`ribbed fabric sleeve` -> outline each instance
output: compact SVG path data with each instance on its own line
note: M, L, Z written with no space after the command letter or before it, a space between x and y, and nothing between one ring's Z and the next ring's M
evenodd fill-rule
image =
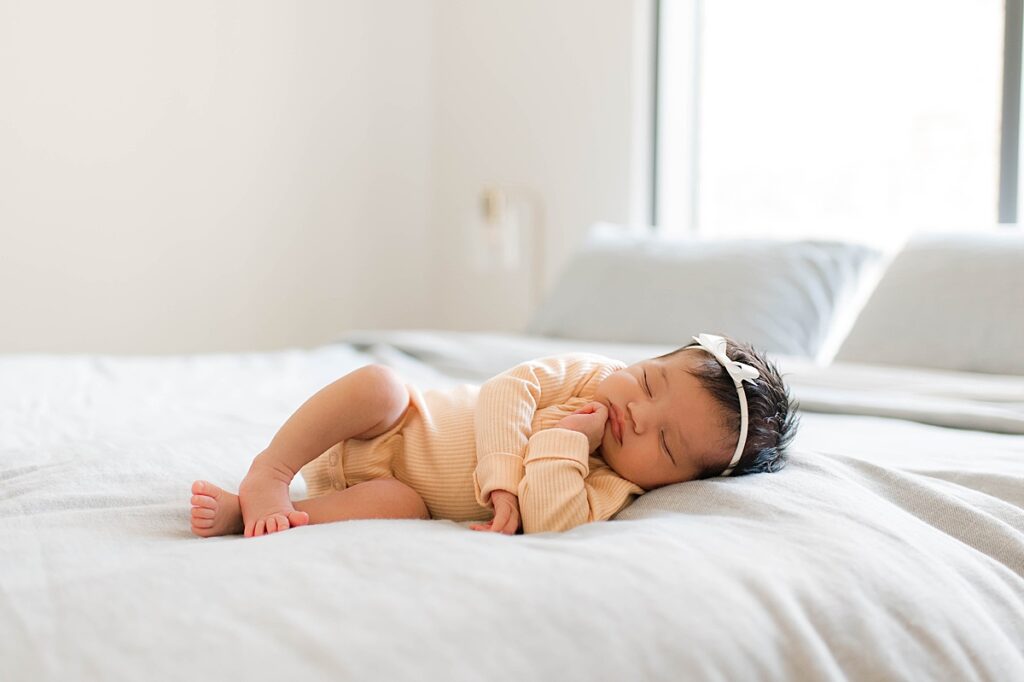
M623 365L594 354L577 353L552 356L524 362L490 379L481 386L474 419L478 463L473 476L476 499L481 506L490 507L490 493L498 488L516 494L524 473L523 460L536 412L550 406L564 404L587 393L592 396L599 381Z
M525 475L519 486L518 495L524 534L567 530L584 523L609 519L629 503L634 496L643 492L641 488L617 476L607 466L596 469L591 475L588 453L589 444L586 435L569 429L553 428L535 434L530 440L525 458Z
M537 433L530 439L525 459L525 474L518 488L519 503L524 533L529 533L568 529L592 520L583 481L588 473L588 454L589 444L586 435L568 429L554 428Z

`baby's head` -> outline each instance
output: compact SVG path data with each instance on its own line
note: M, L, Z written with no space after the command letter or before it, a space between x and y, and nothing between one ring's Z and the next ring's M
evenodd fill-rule
M723 475L736 476L750 473L779 471L786 462L786 449L795 434L798 422L788 391L776 367L752 346L724 337L701 335L702 345L696 342L667 354L631 365L607 377L598 387L594 398L609 407L609 415L601 445L601 455L616 473L647 490L678 482ZM725 360L733 369L752 377L751 367L757 372L757 378L742 380L747 416L747 428L741 452L736 453L741 434L742 402L732 375L715 355L717 339L725 339Z

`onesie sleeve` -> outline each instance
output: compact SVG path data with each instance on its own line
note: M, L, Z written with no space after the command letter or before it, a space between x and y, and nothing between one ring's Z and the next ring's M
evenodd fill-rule
M606 467L590 472L587 437L581 433L566 429L552 428L537 433L530 439L525 459L525 474L518 488L519 501L524 533L563 531L588 522L606 520L628 505L636 495L643 493L643 489L615 475Z
M574 397L593 394L595 384L612 372L626 365L620 362L592 353L572 353L552 356L524 362L490 379L481 386L474 417L477 463L473 476L476 499L481 506L490 507L490 492L499 489L515 494L524 475L524 455L531 435L534 416L537 411L546 407L563 403Z

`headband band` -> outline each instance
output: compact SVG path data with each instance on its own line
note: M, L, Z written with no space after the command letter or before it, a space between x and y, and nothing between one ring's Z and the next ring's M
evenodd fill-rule
M726 353L727 343L723 337L709 334L702 334L692 337L699 347L712 354L715 358L725 369L735 384L739 398L741 422L739 437L736 449L728 466L721 476L729 476L741 457L745 444L748 428L748 413L746 397L741 383L746 380L755 384L759 374L757 369L746 364L729 359Z

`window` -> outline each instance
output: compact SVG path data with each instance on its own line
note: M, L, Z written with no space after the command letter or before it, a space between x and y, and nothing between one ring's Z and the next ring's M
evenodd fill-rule
M659 9L658 129L656 207L657 223L667 232L692 232L715 237L749 235L845 237L853 232L869 237L910 229L990 227L998 221L1003 78L1004 4L1001 0L863 0L855 4L802 0L706 2L699 0L660 0Z

